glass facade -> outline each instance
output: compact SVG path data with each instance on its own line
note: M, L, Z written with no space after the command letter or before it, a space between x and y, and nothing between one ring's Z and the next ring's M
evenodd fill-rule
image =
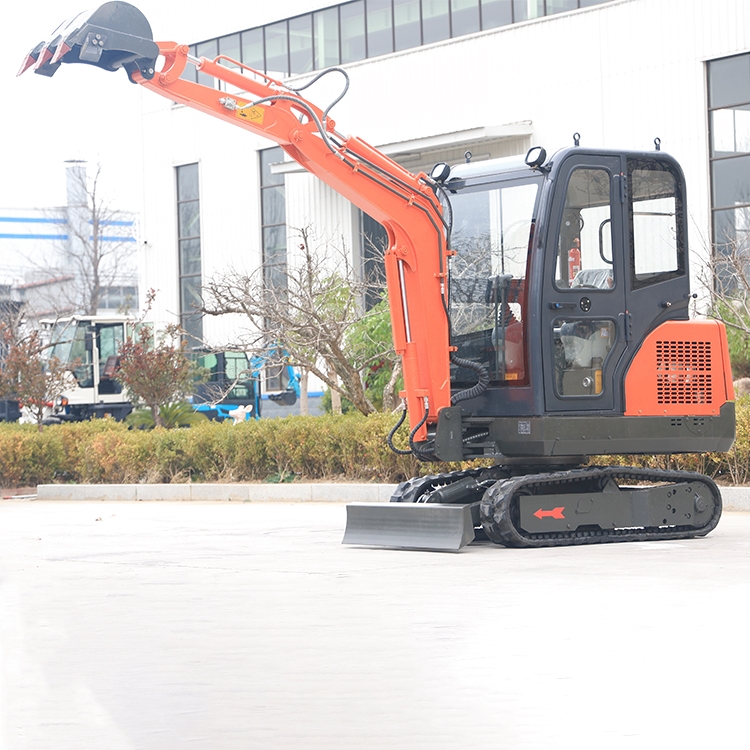
M707 62L710 147L710 166L712 203L712 226L714 247L719 256L736 257L750 253L750 53ZM732 266L731 261L727 265L727 273ZM722 274L719 266L719 282Z
M355 0L223 37L200 42L191 47L191 54L210 58L223 54L275 77L283 77L353 62L510 24L604 3L612 0ZM193 66L188 66L184 75L197 78L202 83L210 83L211 79L203 74L197 74Z
M200 214L199 165L194 163L176 167L179 275L180 293L180 323L182 328L194 344L199 344L203 337L203 316L197 309L202 305L201 290L202 280Z

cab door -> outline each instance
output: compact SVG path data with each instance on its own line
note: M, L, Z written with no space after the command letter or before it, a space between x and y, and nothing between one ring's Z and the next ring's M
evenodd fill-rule
M626 304L626 196L625 165L622 157L575 150L569 153L557 169L545 247L541 323L545 411L553 412L615 411L621 409L621 388L616 384L615 371L629 341L629 317Z

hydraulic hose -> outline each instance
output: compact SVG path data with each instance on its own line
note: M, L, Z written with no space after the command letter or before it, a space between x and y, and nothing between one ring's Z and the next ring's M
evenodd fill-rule
M473 361L461 358L452 353L450 359L451 363L457 366L474 371L478 377L478 382L472 387L459 392L455 394L451 397L451 404L454 405L458 402L474 398L482 394L486 390L489 385L490 379L487 369L482 365Z
M393 439L396 433L404 422L407 414L406 408L403 408L399 419L395 426L391 430L386 438L387 444L394 453L398 455L411 455L413 450L403 450L396 448L393 443Z
M413 455L422 460L429 461L435 460L434 454L434 450L425 450L417 446L413 440L417 432L425 423L429 415L429 408L426 404L424 415L420 422L414 427L409 436L410 450L403 450L396 448L393 443L393 439L396 433L404 422L408 411L404 408L396 425L392 428L387 437L386 441L390 449L398 455Z
M412 453L419 458L427 458L428 461L434 458L434 451L425 451L417 447L414 441L414 437L421 427L424 425L428 418L429 414L429 406L425 398L425 412L420 422L412 430L409 437L409 443Z

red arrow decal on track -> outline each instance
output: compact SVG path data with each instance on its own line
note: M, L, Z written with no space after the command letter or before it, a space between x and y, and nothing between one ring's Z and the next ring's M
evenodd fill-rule
M551 510L546 510L540 509L536 511L533 515L540 519L547 517L558 519L563 519L566 517L562 514L565 508L564 507L557 507Z

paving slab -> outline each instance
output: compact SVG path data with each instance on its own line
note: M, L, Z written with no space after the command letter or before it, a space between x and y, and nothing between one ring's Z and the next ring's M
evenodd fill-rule
M750 513L727 513L709 537L688 541L618 544L563 549L509 550L483 542L455 554L342 547L345 506L337 503L171 502L0 501L0 746L5 750L52 750L289 749L570 749L743 748L747 743L745 682L750 660L743 636L750 598Z

